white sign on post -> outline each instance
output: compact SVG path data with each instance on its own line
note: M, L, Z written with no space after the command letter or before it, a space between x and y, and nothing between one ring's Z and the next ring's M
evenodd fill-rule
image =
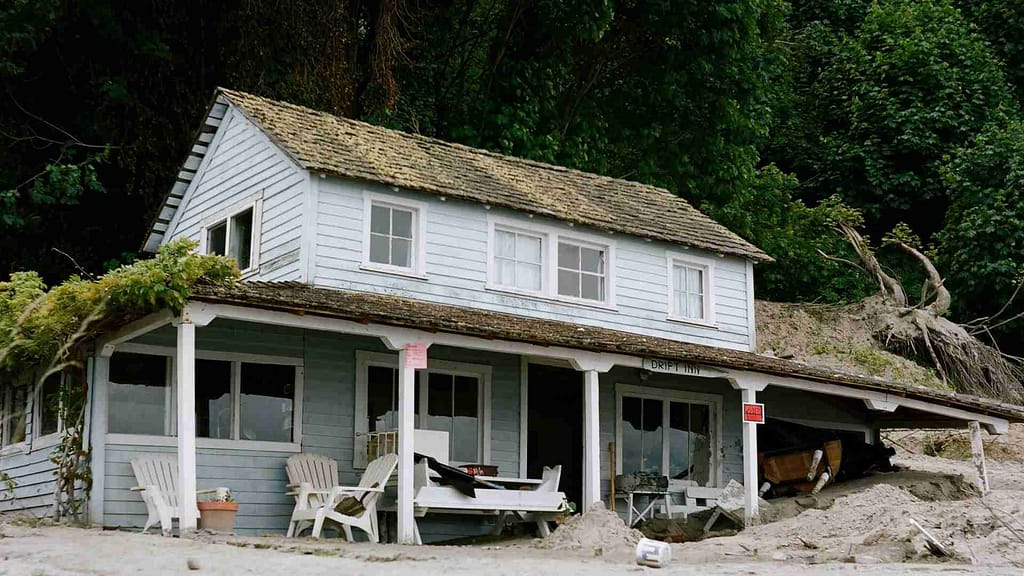
M427 369L427 346L423 343L409 343L405 349L405 367L416 369Z

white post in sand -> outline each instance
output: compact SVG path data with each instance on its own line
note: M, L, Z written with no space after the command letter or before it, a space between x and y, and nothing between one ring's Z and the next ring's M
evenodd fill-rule
M970 437L973 461L979 476L978 481L978 485L983 495L989 491L989 483L982 439L980 423L977 421L969 421L968 426Z
M744 515L745 525L749 527L758 523L760 518L759 511L759 497L758 492L759 488L757 459L758 455L758 424L751 422L743 422L744 495ZM741 392L743 404L756 404L756 390L752 388L743 388Z
M179 533L183 536L197 529L197 520L195 511L196 493L196 433L195 410L195 357L196 327L186 310L177 324L176 369L177 377L177 436L179 483L178 490L178 499L180 506L180 516ZM166 530L170 528L161 526Z
M600 481L601 471L599 416L599 373L595 370L585 370L584 375L584 458L585 464L583 494L584 501L581 510L588 511L592 504L601 500Z

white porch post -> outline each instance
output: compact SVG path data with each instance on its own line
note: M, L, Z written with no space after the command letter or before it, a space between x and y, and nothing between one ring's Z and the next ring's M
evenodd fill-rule
M601 470L599 416L599 373L595 370L585 370L584 376L584 462L583 511L589 510L592 504L601 501L601 490L600 486Z
M407 361L407 350L402 347L399 351L399 377L398 388L399 396L398 453L399 457L398 470L398 507L397 514L398 540L400 544L417 544L414 511L414 461L413 457L414 445L414 426L415 370Z
M105 457L105 440L108 427L107 387L109 376L109 366L110 358L101 354L96 354L92 361L92 370L90 390L91 398L89 430L89 440L91 452L91 469L93 476L93 481L88 504L88 518L90 523L103 525L104 517Z
M196 493L196 437L195 414L195 326L186 312L177 326L176 370L177 376L177 441L178 454L180 522L178 527L182 536L197 528L197 520L195 511Z
M745 525L751 526L759 523L759 507L757 458L758 454L758 424L751 422L743 422L743 429L744 490L745 498ZM741 392L743 403L756 403L756 390L752 388L743 388Z

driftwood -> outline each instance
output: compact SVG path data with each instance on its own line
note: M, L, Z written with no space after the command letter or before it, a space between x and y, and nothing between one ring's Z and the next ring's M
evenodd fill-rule
M953 555L933 536L918 522L914 519L910 517L909 521L913 526L919 530L925 539L926 546L932 554L938 557L949 557Z
M857 264L822 253L828 259L850 263L867 273L879 287L878 295L865 300L865 318L870 324L874 337L889 351L918 361L934 368L939 379L954 390L1019 403L1024 401L1024 373L1018 360L979 340L975 335L987 331L987 322L995 321L998 315L965 325L955 323L945 316L954 301L937 269L926 254L895 234L885 240L886 245L895 246L921 263L926 275L920 301L912 306L900 281L884 271L870 245L853 226L841 223L836 226L837 231L848 241L861 262Z

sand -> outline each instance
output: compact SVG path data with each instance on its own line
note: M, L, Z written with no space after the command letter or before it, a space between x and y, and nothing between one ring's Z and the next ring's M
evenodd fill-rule
M901 453L896 462L914 470L876 476L833 486L815 498L793 499L772 504L786 518L727 537L673 545L673 562L660 573L716 576L769 573L773 576L800 576L824 572L870 576L908 576L914 574L1020 575L1024 566L1024 544L1013 532L1024 533L1024 462L991 462L992 492L983 499L971 493L973 468L970 463ZM557 574L561 576L608 576L649 571L634 564L629 544L637 536L604 510L563 525L547 542L521 538L487 545L410 547L323 540L220 536L186 540L124 532L0 523L0 575L51 576L86 573L103 576L181 574L187 572L190 559L198 574L231 575L286 573L307 576L357 574L370 576L415 573L420 576ZM954 559L938 560L924 550L923 541L907 519L915 518L956 553Z
M558 527L549 538L536 540L534 545L540 549L560 550L592 551L597 557L606 553L617 554L632 554L637 543L644 535L637 530L627 528L617 513L607 510L601 503L595 503L586 513L571 517Z

